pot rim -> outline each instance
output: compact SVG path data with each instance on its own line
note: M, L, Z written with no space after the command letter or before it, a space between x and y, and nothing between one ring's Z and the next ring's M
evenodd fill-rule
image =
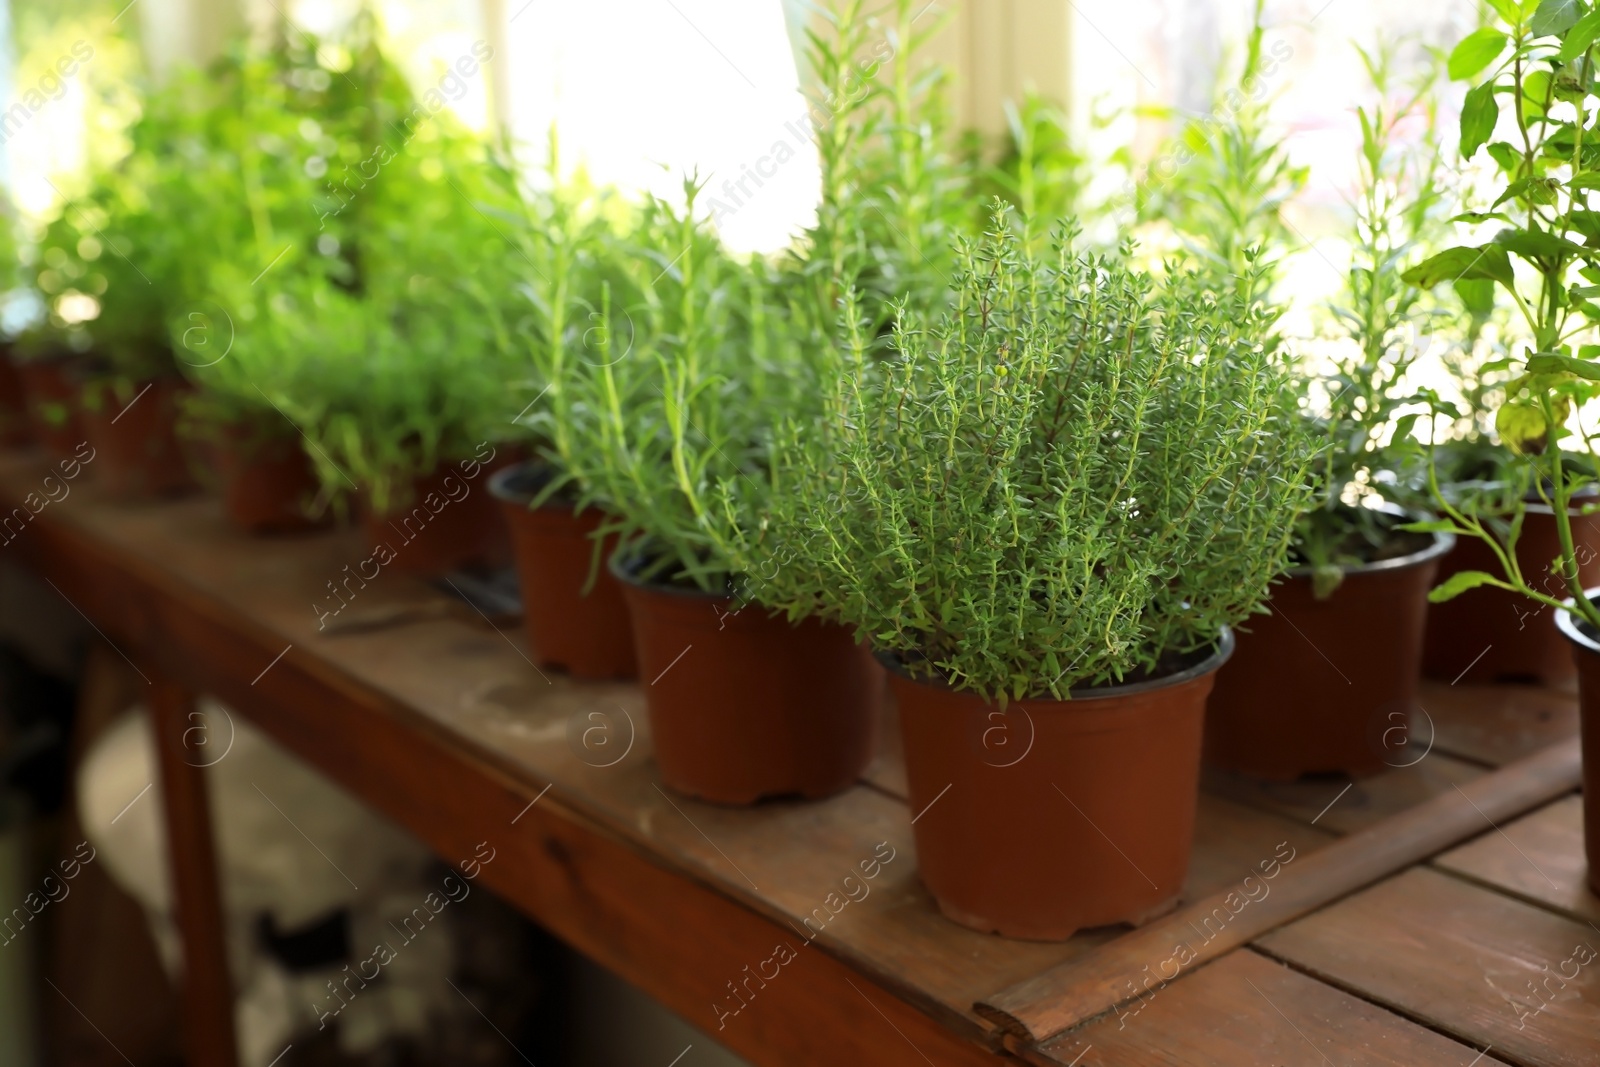
M517 476L532 472L548 469L548 465L537 459L529 459L506 465L493 473L485 486L492 497L503 503L517 505L527 510L575 513L577 508L554 499L548 500L537 508L529 507L537 492L520 492L512 489L509 485Z
M1418 566L1443 556L1453 549L1457 539L1453 533L1435 531L1431 534L1434 543L1426 547L1405 555L1372 562L1338 567L1344 576L1376 573ZM1411 521L1429 521L1432 517L1422 513L1409 511L1393 505L1385 504L1371 509ZM1284 577L1312 577L1315 569L1308 566L1288 568L1282 573Z
M1575 605L1575 598L1569 597L1563 603L1567 606L1556 614L1556 624L1564 636L1574 644L1592 653L1600 654L1600 638L1593 637L1583 632L1584 621L1570 609ZM1585 589L1585 595L1592 600L1600 599L1600 587Z
M666 583L640 580L628 568L640 557L628 546L620 544L607 561L608 570L617 580L625 585L663 595L689 599L697 599L709 602L734 602L740 599L736 592L718 593ZM761 606L760 601L751 599L746 604Z
M1236 646L1236 639L1231 627L1223 625L1211 653L1202 660L1175 673L1152 679L1069 691L1066 699L1060 700L1054 697L1025 697L1010 702L1018 704L1074 704L1090 701L1117 699L1178 686L1218 670L1231 658ZM955 692L946 682L912 677L904 668L896 654L874 648L873 655L889 672L913 684ZM993 703L974 691L959 691L986 703Z

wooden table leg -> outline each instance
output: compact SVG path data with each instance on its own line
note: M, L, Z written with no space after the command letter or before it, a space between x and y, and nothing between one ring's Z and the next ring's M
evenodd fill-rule
M149 698L162 784L177 917L183 943L182 1012L185 1044L190 1067L237 1067L233 1017L233 997L227 959L225 930L205 774L185 744L185 732L195 726L193 695L163 676L146 668L152 680Z

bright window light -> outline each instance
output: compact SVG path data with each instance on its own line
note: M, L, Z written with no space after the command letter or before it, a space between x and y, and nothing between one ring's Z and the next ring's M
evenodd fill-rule
M551 124L558 130L563 167L582 163L596 181L679 199L683 177L697 172L707 186L702 203L731 249L765 252L783 247L813 216L819 192L819 171L780 0L608 0L577 4L546 0L509 0L507 43L513 134L540 163Z

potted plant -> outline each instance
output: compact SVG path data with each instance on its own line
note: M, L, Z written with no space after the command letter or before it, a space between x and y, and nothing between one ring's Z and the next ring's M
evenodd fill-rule
M541 667L560 669L582 679L630 678L637 674L632 632L620 585L605 566L619 539L600 504L574 474L574 450L589 447L577 424L583 413L615 403L630 424L641 406L657 399L644 391L637 335L646 320L633 318L661 265L638 251L638 235L650 217L588 182L582 172L562 175L557 138L551 133L545 189L525 196L513 232L530 267L524 287L530 309L513 343L528 372L517 380L521 410L517 422L531 458L496 473L488 488L499 501L511 535L530 653Z
M1296 411L1293 382L1267 338L1270 313L1223 287L1180 273L1160 286L1114 259L1078 253L1068 240L1034 260L1003 221L979 244L962 243L955 307L931 328L903 317L887 362L872 361L865 333L854 330L821 429L791 423L776 464L787 490L774 496L767 555L779 576L767 595L793 612L842 621L868 639L889 671L900 712L921 876L947 917L975 928L1023 938L1064 939L1083 927L1145 919L1172 905L1185 879L1193 831L1205 696L1232 647L1230 627L1258 608L1285 559L1295 518L1307 505L1313 438Z
M296 526L308 502L308 459L318 505L342 506L345 495L357 496L382 567L431 575L466 565L505 563L509 553L483 483L506 458L503 446L516 411L504 390L503 356L513 329L508 317L516 279L505 264L511 252L492 217L515 198L506 169L491 164L489 147L446 114L425 111L375 44L370 18L363 17L339 48L280 41L263 54L240 49L211 73L212 91L221 101L186 147L194 197L221 236L189 283L197 294L169 324L186 371L201 388L187 412L190 432L213 443L234 519L249 527Z
M1360 776L1380 772L1402 758L1385 742L1404 737L1419 678L1427 599L1440 556L1451 548L1448 535L1408 531L1408 515L1394 505L1399 483L1392 440L1404 443L1409 434L1407 373L1421 352L1414 340L1425 294L1398 276L1438 212L1437 154L1428 143L1411 154L1396 146L1396 127L1426 108L1427 85L1403 100L1359 111L1363 137L1350 264L1342 304L1333 309L1338 337L1311 352L1332 363L1332 372L1315 380L1325 398L1307 402L1325 442L1315 470L1316 502L1297 523L1291 566L1273 591L1269 616L1251 622L1213 690L1206 723L1206 761L1213 766L1266 779L1291 780L1316 771ZM1362 53L1384 99L1387 79L1382 58Z
M77 412L83 435L95 451L94 477L109 495L124 500L169 496L191 489L194 483L174 429L184 383L175 366L164 328L173 290L148 253L151 234L168 223L141 201L142 191L123 171L102 175L83 198L68 202L40 241L38 285L50 296L56 318L81 323L90 345L78 368ZM143 269L135 264L134 257L146 261Z
M1600 253L1600 212L1588 205L1592 189L1600 186L1600 168L1582 146L1589 129L1581 124L1594 103L1595 41L1600 35L1600 14L1546 1L1530 12L1502 6L1499 20L1475 32L1455 53L1457 73L1475 80L1462 111L1462 154L1469 160L1485 149L1499 165L1504 189L1490 211L1470 218L1500 227L1488 242L1446 249L1416 270L1419 282L1458 280L1488 282L1515 304L1527 334L1494 421L1500 441L1520 460L1522 476L1515 487L1534 494L1554 521L1561 553L1548 567L1562 587L1550 590L1543 571L1524 569L1516 550L1524 524L1519 493L1502 537L1474 499L1461 500L1444 489L1431 465L1430 480L1442 518L1426 526L1478 539L1496 559L1495 571L1461 571L1432 593L1441 602L1484 585L1529 598L1551 612L1572 646L1577 665L1584 766L1585 835L1590 884L1600 891L1600 626L1595 590L1584 589L1582 546L1575 532L1574 513L1593 510L1585 500L1600 474L1593 432L1585 427L1581 408L1600 395L1600 346L1588 343L1600 318ZM1504 95L1515 138L1493 142ZM1435 397L1436 409L1455 415L1450 403Z
M1534 577L1548 595L1566 596L1564 580L1551 564L1562 554L1561 534L1550 504L1528 483L1527 464L1494 438L1495 411L1507 385L1517 377L1521 362L1507 357L1522 316L1514 301L1497 300L1496 280L1476 275L1461 277L1463 264L1448 256L1417 269L1413 280L1436 286L1449 282L1466 324L1464 342L1447 350L1456 380L1449 413L1438 411L1433 456L1434 477L1442 491L1479 517L1504 549L1515 555L1519 572ZM1556 611L1511 591L1484 585L1430 606L1424 664L1426 675L1450 682L1537 682L1549 685L1569 685L1577 671L1568 642L1558 629ZM1528 143L1520 146L1521 133L1494 141L1484 88L1478 87L1463 117L1462 162L1486 155L1493 161L1498 177L1490 210L1464 213L1462 219L1476 226L1509 221L1514 212L1527 222L1525 199L1497 196L1527 179L1526 147L1540 160L1562 151L1563 128L1542 121L1549 108L1537 103L1523 107ZM1514 17L1504 22L1493 17L1457 44L1448 61L1452 78L1510 86L1516 54L1502 56L1513 37L1531 40L1532 16L1518 20L1516 9L1506 9ZM1568 518L1580 580L1585 587L1600 584L1600 518L1581 506L1592 491L1584 490ZM1465 536L1441 563L1441 582L1463 571L1497 571L1500 562L1486 542ZM1568 460L1581 468L1581 455Z
M261 281L253 304L238 289L236 347L254 346L265 373L247 386L257 400L302 438L325 494L356 494L379 568L431 577L462 567L502 564L509 556L485 483L506 460L505 439L516 411L507 404L490 308L456 285L460 275L411 275L399 292L369 273L367 293L352 295L327 278L290 268L276 282ZM442 269L462 265L453 257L437 264ZM242 411L230 421L248 426Z
M632 316L632 354L620 357L621 333L609 331L596 350L603 403L575 410L569 473L612 516L623 541L609 563L627 601L662 781L681 793L719 803L742 804L771 796L821 797L853 785L874 755L882 676L848 630L813 619L789 620L771 613L759 582L741 568L740 546L757 534L780 486L770 460L773 425L815 409L826 336L816 328L816 306L802 295L790 302L764 262L735 259L694 215L698 186L690 180L683 210L653 201L636 236L637 254L655 274Z

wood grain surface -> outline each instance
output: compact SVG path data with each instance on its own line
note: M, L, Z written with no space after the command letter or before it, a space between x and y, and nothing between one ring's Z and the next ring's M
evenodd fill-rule
M1591 1067L1600 1061L1600 928L1576 922L1430 869L1413 869L1261 939L1262 950L1310 974L1354 991L1426 1025L1461 1037L1513 1063L1537 1067Z

